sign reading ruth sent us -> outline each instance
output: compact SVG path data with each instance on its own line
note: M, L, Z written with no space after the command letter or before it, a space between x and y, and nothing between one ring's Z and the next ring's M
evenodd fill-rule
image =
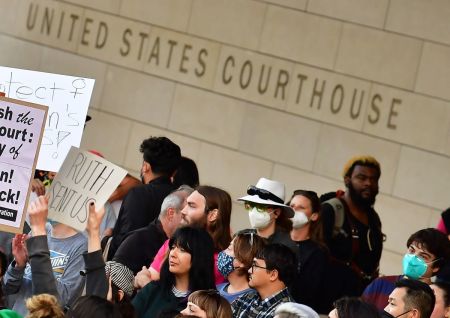
M72 227L80 231L85 230L88 215L89 203L94 202L98 208L104 204L126 175L127 171L108 161L87 151L72 147L69 152L60 170L53 181L48 192L49 198L49 218Z

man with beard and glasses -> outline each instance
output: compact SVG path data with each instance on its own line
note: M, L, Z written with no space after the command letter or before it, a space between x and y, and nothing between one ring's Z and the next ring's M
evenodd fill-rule
M376 159L370 156L360 156L350 159L345 166L343 172L344 181L347 189L345 192L337 192L336 197L324 202L322 206L322 218L325 241L335 262L347 265L351 270L352 278L359 283L359 292L378 276L379 265L383 244L383 236L380 219L373 207L378 190L378 183L381 173L380 166Z

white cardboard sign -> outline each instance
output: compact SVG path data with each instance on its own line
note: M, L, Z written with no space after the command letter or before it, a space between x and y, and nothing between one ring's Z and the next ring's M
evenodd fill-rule
M37 164L37 169L57 172L65 158L71 146L80 146L86 116L95 81L91 79L19 69L0 66L0 92L4 92L7 97L48 106L49 108L44 134Z
M104 205L107 200L123 179L127 173L127 171L104 159L87 151L72 147L67 155L65 160L60 170L53 181L48 192L49 198L49 213L48 218L70 226L77 230L82 231L86 228L86 224L89 210L89 202L94 201L97 207Z
M0 230L15 233L22 233L24 218L24 210L26 212L30 189L30 182L34 176L34 172L37 160L37 156L43 133L48 107L24 102L3 97L0 97Z

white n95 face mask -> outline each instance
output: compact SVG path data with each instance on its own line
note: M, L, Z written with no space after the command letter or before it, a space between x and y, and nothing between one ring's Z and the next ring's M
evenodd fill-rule
M270 213L266 211L264 212L259 212L254 206L249 212L249 220L252 228L257 229L261 229L267 227L270 223L271 218L270 217Z
M293 228L300 228L307 224L309 221L308 217L306 216L305 212L298 210L296 211L295 212L294 217L291 218L292 224L293 222Z

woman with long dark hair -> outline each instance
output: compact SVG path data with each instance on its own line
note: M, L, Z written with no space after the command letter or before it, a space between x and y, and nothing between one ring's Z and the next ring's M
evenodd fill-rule
M322 308L321 299L320 295L322 286L321 281L326 269L328 262L328 257L325 245L323 242L322 227L320 217L321 206L320 201L317 195L314 191L304 190L295 190L288 204L296 212L292 219L293 227L291 234L291 238L295 243L297 247L296 251L298 264L297 269L297 278L293 285L292 294L296 302L307 305L320 312L324 312L328 308Z
M145 286L136 296L132 302L139 317L158 317L159 314L169 311L181 311L186 305L189 294L197 290L208 289L215 289L214 276L214 244L212 239L206 230L192 227L182 227L177 230L169 241L169 253L162 266L159 281L153 281Z

